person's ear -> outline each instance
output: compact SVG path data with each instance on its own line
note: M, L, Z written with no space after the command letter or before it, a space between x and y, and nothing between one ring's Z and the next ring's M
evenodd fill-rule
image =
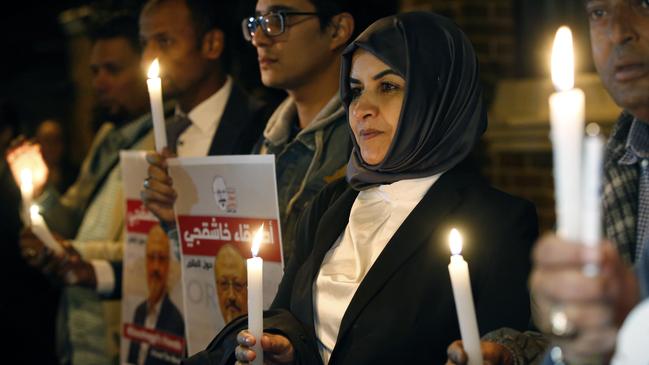
M212 29L205 34L202 39L201 51L204 57L211 60L215 60L221 57L223 53L224 47L225 45L224 32L218 29Z
M345 12L337 15L332 18L329 25L329 33L331 37L330 49L333 50L343 47L347 44L352 35L354 31L354 20L353 16L349 13Z

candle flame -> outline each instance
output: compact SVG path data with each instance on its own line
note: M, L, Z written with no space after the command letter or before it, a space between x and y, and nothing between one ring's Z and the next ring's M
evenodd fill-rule
M450 248L452 255L457 255L461 254L462 250L463 243L462 242L462 237L457 229L453 228L450 233L449 236L449 242Z
M558 30L556 34L552 50L551 61L551 71L552 81L556 89L560 91L564 91L572 89L574 86L574 54L572 32L567 26L561 26Z
M38 205L34 204L32 204L30 208L30 212L31 216L34 216L40 214L40 210Z
M159 76L159 70L160 68L158 59L156 58L151 64L148 70L147 74L148 78L152 79L153 78L158 78Z
M33 187L33 177L31 169L27 168L23 168L20 173L20 184L23 189L31 190Z
M256 257L258 253L263 237L263 229L264 225L262 223L262 225L256 232L254 236L251 250L254 257Z

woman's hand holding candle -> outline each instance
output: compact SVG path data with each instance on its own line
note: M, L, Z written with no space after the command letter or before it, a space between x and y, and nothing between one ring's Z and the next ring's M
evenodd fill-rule
M295 359L294 354L294 349L291 343L286 337L279 335L264 333L261 340L262 348L264 352L264 356L265 364L293 364ZM235 351L235 356L237 360L237 364L252 362L257 356L253 350L253 346L257 341L248 331L244 330L237 335L237 341L239 345Z

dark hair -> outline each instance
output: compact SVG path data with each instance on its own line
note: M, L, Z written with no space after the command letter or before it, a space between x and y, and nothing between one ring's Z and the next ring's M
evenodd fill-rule
M398 0L330 0L308 0L315 6L321 25L322 30L328 26L334 16L346 12L352 15L355 24L353 33L348 42L353 40L366 28L375 21L386 16L394 14L398 11Z
M115 38L125 38L134 49L140 52L141 48L139 38L138 22L134 14L126 12L99 12L92 20L89 29L88 35L93 43L99 40Z
M233 10L233 5L236 5L236 1L227 0L184 0L190 14L191 20L197 39L197 46L200 47L203 37L210 31L216 29L221 30L225 36L225 46L222 54L220 58L220 63L226 71L229 67L230 59L230 51L228 45L228 35L233 34L233 30L238 30L238 27L234 27L228 20L232 18ZM148 0L145 4L141 12L145 12L156 6L161 4L169 0Z
M206 33L214 29L218 29L225 32L227 28L227 22L228 6L225 1L213 0L183 0L189 11L194 29L199 40L201 40ZM168 0L148 0L141 11L145 12L158 5Z

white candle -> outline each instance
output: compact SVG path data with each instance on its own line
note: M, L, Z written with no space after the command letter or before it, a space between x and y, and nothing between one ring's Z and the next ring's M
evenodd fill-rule
M257 256L263 236L263 224L254 235L251 252L253 257L247 260L248 298L248 325L249 331L254 337L256 342L252 349L256 353L256 357L252 364L259 365L263 365L263 351L261 345L261 339L263 332L263 260Z
M552 52L552 80L557 92L552 94L549 100L550 108L551 138L553 147L555 192L558 235L566 239L576 241L580 240L580 182L582 143L585 115L585 94L579 89L574 88L574 54L571 30L567 27L562 27L557 31Z
M32 205L30 208L31 226L31 230L37 238L38 237L44 244L44 245L51 249L58 254L63 254L64 251L62 247L52 234L43 218L40 213L38 206Z
M31 226L30 207L32 206L34 186L33 185L33 174L31 169L27 168L23 168L20 173L20 187L23 205L23 219L26 226Z
M151 107L151 111L153 123L155 144L157 152L161 152L163 148L167 146L166 126L165 125L163 102L162 93L161 80L159 77L159 63L157 57L149 67L147 83Z
M597 124L592 123L587 126L586 131L587 135L584 141L584 149L582 182L583 180L581 219L581 242L588 246L595 246L600 243L602 232L601 201L601 193L604 149L604 139L599 135L600 129ZM584 272L590 276L594 276L598 274L599 270L597 265L593 264L589 264L584 267Z
M448 268L451 280L455 303L464 350L468 357L468 365L483 365L478 326L475 311L471 288L469 271L467 262L463 258L461 254L462 248L462 238L458 230L453 228L449 236L449 242L452 255Z

